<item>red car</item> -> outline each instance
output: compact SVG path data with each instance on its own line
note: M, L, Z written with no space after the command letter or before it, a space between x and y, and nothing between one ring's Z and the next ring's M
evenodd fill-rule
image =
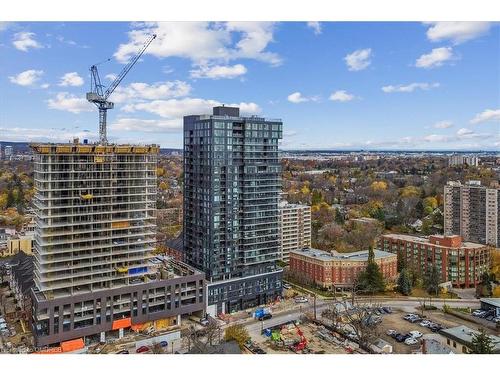
M145 346L143 346L139 347L136 351L136 353L144 353L149 351L150 350L149 347Z

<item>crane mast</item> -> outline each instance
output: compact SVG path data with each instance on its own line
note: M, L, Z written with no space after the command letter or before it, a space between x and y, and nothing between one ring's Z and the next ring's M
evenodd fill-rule
M91 77L91 89L86 95L87 100L98 108L99 112L99 144L107 144L107 109L114 109L114 103L107 100L128 73L151 43L156 38L156 34L152 34L145 42L141 48L132 59L131 59L105 91L98 72L97 64L90 67Z

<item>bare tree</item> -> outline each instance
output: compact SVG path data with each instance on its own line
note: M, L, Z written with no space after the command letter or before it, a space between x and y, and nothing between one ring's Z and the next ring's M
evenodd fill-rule
M353 303L345 299L331 305L321 313L322 317L331 321L336 330L348 331L353 333L355 338L363 349L368 350L370 342L379 336L378 327L380 320L379 316L375 314L376 306L370 303L365 303L357 301Z

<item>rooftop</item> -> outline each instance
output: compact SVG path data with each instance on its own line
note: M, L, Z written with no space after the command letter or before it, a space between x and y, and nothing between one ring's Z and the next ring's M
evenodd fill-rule
M494 306L500 308L500 298L481 298L480 301Z
M287 201L281 201L279 205L281 209L282 208L310 208L310 206L303 204L291 203Z
M463 325L461 325L456 327L444 329L439 332L446 337L453 339L465 345L471 344L474 335L481 333L468 327ZM496 353L500 353L500 337L493 335L488 335L492 340L492 344L494 345L493 352Z
M380 237L390 237L390 238L402 240L410 242L415 242L423 244L431 244L437 247L449 247L451 246L439 245L431 242L429 237L425 237L403 234L396 234L390 233L392 234L384 234ZM485 245L476 243L468 242L461 242L461 246L457 248L480 248L485 247ZM455 237L456 236L451 236L433 235L433 237L442 239Z
M348 253L339 253L335 251L329 252L317 249L311 248L305 248L303 249L290 251L290 253L293 253L319 259L326 261L331 260L338 260L361 261L368 261L368 250L366 250ZM375 259L379 259L389 257L394 257L395 254L379 250L374 250Z

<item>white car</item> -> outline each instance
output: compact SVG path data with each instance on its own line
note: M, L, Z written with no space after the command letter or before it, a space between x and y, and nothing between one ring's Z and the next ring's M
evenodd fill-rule
M483 312L484 314L484 310L479 309L472 312L473 317L474 316L480 316Z
M418 339L417 341L416 339L412 337L405 339L405 344L408 345L414 345L418 343Z
M418 324L420 324L420 326L425 327L429 327L432 323L432 322L428 320L424 320Z
M423 334L421 332L417 331L410 331L409 334L415 339L417 339L423 336Z
M307 298L303 296L298 296L300 297L295 297L294 301L297 303L307 303L308 301L308 299Z

